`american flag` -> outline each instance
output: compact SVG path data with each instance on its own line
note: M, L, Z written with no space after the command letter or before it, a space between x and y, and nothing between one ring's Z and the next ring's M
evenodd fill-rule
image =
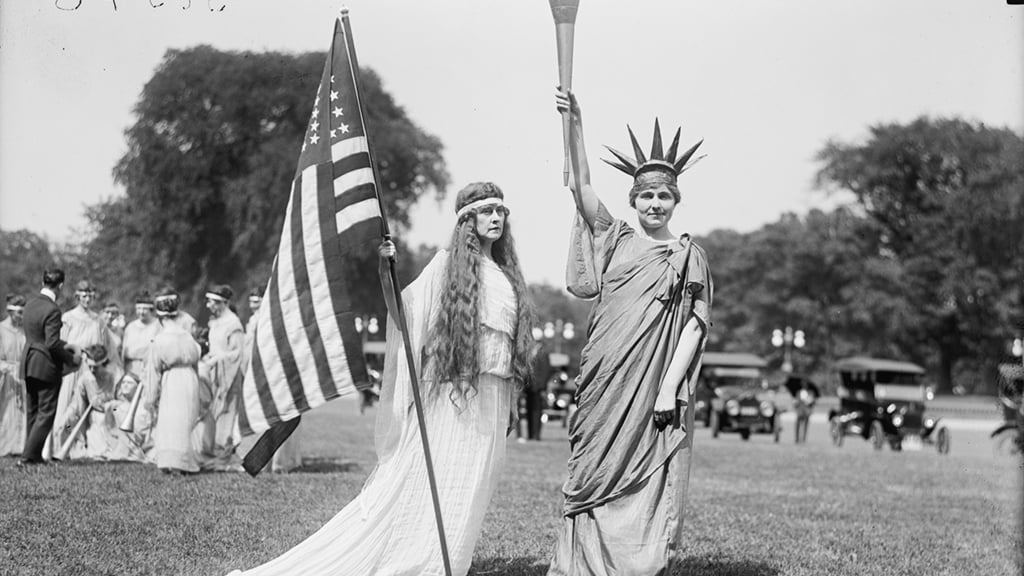
M356 331L349 286L355 279L346 271L346 261L352 252L382 235L382 219L358 90L358 65L353 52L347 14L335 21L332 47L327 58L304 139L283 226L278 252L258 315L251 358L243 383L239 422L243 434L258 434L274 428L291 431L299 414L357 390L356 384L368 381L360 337ZM273 440L267 458L280 443Z

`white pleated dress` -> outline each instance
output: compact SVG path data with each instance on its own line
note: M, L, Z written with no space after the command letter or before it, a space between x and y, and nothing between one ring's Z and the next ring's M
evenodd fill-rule
M403 346L395 322L389 321L386 363L376 429L378 463L359 495L317 532L276 559L243 574L254 576L286 575L403 576L440 575L444 573L421 440L411 394ZM435 383L423 382L425 415L453 574L467 574L485 513L503 469L506 457L506 436L514 404L510 367L512 342L516 318L516 299L510 283L497 265L486 259L482 265L480 373L477 384L478 393L457 407L448 397L449 384L437 396L425 393ZM415 282L402 292L412 346L418 360L437 309L448 254L441 250Z

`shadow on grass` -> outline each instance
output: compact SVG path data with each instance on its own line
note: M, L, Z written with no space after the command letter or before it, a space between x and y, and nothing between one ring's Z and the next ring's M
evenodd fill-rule
M291 473L338 473L357 472L361 470L361 466L358 463L349 461L348 462L335 458L303 458L301 466L291 471Z
M469 572L469 576L543 576L547 574L548 568L548 560L534 557L524 558L490 558L474 562Z
M705 556L706 557L691 557L673 560L670 565L669 575L675 576L778 576L781 572L776 568L762 562L750 561L721 560Z

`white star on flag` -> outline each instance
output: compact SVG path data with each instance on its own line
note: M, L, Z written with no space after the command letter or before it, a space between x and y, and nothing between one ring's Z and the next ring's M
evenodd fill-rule
M331 129L330 132L330 138L337 138L337 129Z
M348 124L341 124L340 127L342 134L344 134L348 133L350 129Z
M313 134L310 138L310 143L314 145L318 143L319 137L317 134Z
M336 91L331 91L330 94L330 99L332 102L338 99L340 94Z
M311 125L311 130L315 131L314 132L318 131L319 124L318 120L314 120Z
M343 114L343 109L340 107L335 107L332 112L336 118L342 116Z

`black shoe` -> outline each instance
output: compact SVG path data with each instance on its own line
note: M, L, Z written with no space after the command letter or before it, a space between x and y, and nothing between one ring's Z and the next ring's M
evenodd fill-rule
M16 462L16 467L21 468L25 468L46 463L42 460L38 460L22 458Z

